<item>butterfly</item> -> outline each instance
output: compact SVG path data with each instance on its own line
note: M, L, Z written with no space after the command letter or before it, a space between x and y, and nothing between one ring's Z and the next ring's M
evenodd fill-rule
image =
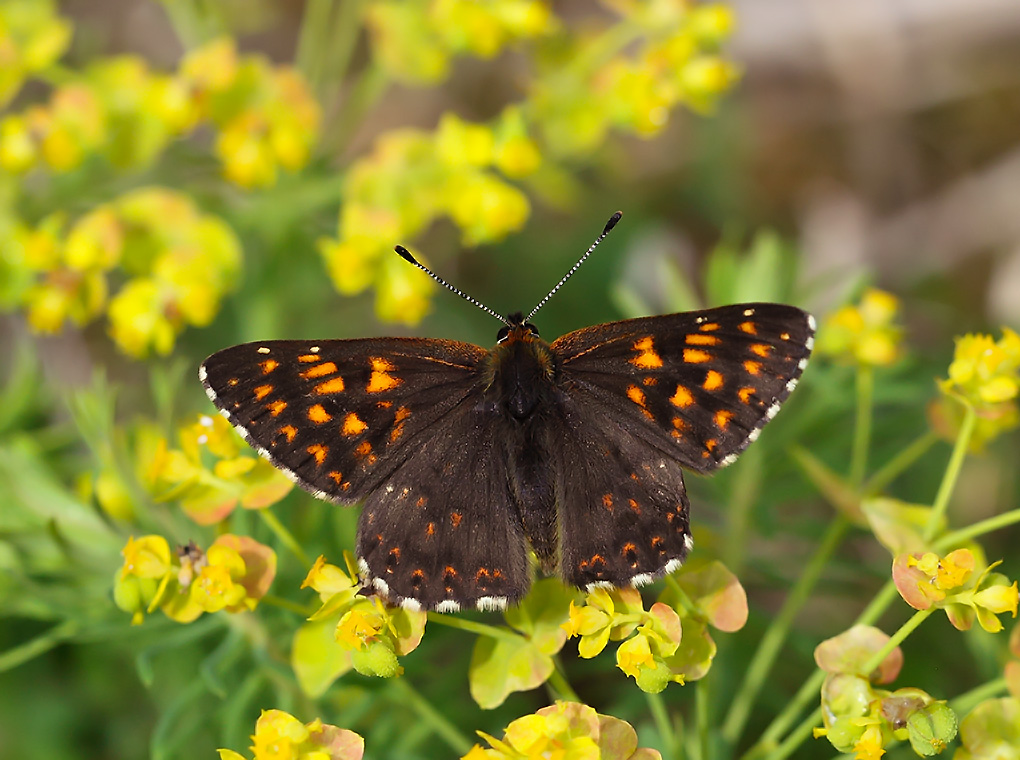
M465 607L500 609L520 601L530 587L533 564L579 588L642 586L678 568L692 547L684 469L704 474L732 463L775 415L796 384L812 351L815 322L809 314L787 304L751 303L601 324L571 332L547 344L530 319L592 252L621 217L618 212L579 261L526 318L519 312L504 318L442 280L398 246L400 256L503 322L493 349L451 340L408 338L261 341L227 348L209 356L198 372L211 400L251 446L300 486L320 498L347 505L363 502L356 547L364 587L405 608L453 612Z

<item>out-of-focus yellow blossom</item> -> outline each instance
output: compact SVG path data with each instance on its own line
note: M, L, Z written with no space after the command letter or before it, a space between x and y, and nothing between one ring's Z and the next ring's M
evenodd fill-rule
M163 537L155 535L148 535L135 540L132 536L122 551L124 563L117 575L114 586L114 600L119 609L132 614L132 626L143 623L146 612L151 611L151 606L159 596L173 572L170 547Z
M440 120L435 137L436 151L441 161L448 166L456 168L465 167L484 167L493 163L494 139L491 129L485 125L468 123L462 120L453 113L447 112Z
M489 749L476 744L461 760L521 760L525 758L559 758L563 760L598 760L599 758L661 760L661 755L655 750L639 748L636 734L631 726L622 720L599 714L592 708L579 703L559 702L516 720L507 725L502 741L483 732L477 732L489 745Z
M354 732L324 723L318 718L304 725L296 718L283 710L263 710L256 724L255 734L251 737L254 743L251 748L254 760L362 760L364 749L364 739ZM218 749L220 760L244 760L244 756L230 749Z
M22 173L32 167L38 158L38 147L34 139L27 118L14 114L0 120L0 168L12 173Z
M17 94L26 78L45 69L61 57L70 42L72 31L71 23L56 15L56 4L50 0L6 0L0 7L0 107L4 106Z
M412 84L428 84L440 81L447 75L452 57L466 54L490 59L514 41L542 36L550 33L558 26L547 4L536 0L510 0L498 3L479 3L472 0L417 0L413 2L374 2L367 10L366 19L373 41L372 50L377 62L393 77Z
M1015 400L1020 392L1020 335L1008 328L1003 328L1000 340L996 341L989 335L966 335L957 339L953 362L950 366L948 379L941 381L940 386L945 393L958 396L980 409Z
M275 183L279 167L294 172L305 165L318 136L321 113L304 80L297 71L289 67L274 67L267 59L257 56L239 56L233 41L220 38L189 53L180 66L180 77L191 88L200 116L211 120L220 130L216 143L216 151L223 165L226 178L244 188L269 186Z
M902 329L896 322L900 302L891 294L875 289L867 289L858 304L842 307L826 319L819 331L816 351L844 362L873 367L891 365L901 353Z
M240 607L254 608L258 600L246 599L245 587L240 583L246 572L246 566L239 553L231 548L214 545L206 553L206 561L198 571L190 586L190 597L204 612L216 612L226 608L236 610Z
M975 412L976 418L970 442L971 451L981 451L987 443L1002 434L1020 425L1020 408L1017 403L1020 392L1020 335L1004 326L1001 337L997 342L988 334L968 335L957 338L954 358L949 368L949 377L938 383L943 395L929 406L929 417L935 430L948 440L956 440L965 415L961 402Z

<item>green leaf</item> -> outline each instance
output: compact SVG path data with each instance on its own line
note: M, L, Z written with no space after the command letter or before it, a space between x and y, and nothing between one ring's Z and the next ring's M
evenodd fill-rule
M551 656L523 636L517 641L502 637L481 636L476 641L469 670L470 693L477 704L484 709L491 709L500 705L510 693L533 689L545 682L553 672L554 664Z
M895 556L902 553L923 552L928 548L923 538L931 512L931 507L906 503L899 500L885 497L865 499L861 504L861 510L877 540ZM935 535L942 535L946 521L941 517Z
M1020 699L1014 698L989 699L979 704L961 721L959 729L960 737L963 747L955 753L954 760L993 760L1016 757L1020 742Z
M509 625L529 638L540 652L551 655L557 653L566 641L566 631L562 626L568 619L570 602L576 599L577 594L573 589L567 588L558 578L546 578L536 582L521 604L506 611L505 618Z
M339 615L332 618L306 623L297 629L294 636L291 653L291 664L303 693L315 699L325 693L335 680L352 668L350 653L338 645L334 637L334 632L339 621Z
M735 632L743 627L747 620L748 610L746 593L736 576L719 561L713 561L695 570L686 571L676 577L677 581L712 626L724 632Z

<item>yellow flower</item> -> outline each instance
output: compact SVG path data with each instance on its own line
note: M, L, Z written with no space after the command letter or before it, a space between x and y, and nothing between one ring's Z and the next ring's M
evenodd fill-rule
M246 572L246 564L236 549L214 543L205 554L206 561L198 570L197 576L190 586L190 595L193 602L206 612L214 612L227 608L236 608L246 599L246 590L240 582L244 577ZM254 600L247 606L254 607Z
M275 710L264 710L257 721L252 748L256 760L300 760L300 747L309 737L309 729L296 718L288 713Z
M320 555L315 562L299 588L312 587L324 601L333 595L349 589L356 585L354 581L336 565L328 564L324 556Z
M941 559L937 554L930 552L923 554L919 560L912 555L907 558L907 567L916 567L922 572L929 577L930 582L938 589L946 591L962 586L973 571L975 562L973 555L969 550L961 549L952 552Z
M940 383L942 390L947 393L957 395L979 408L991 406L1015 400L1020 392L1020 335L1004 327L999 341L994 341L991 335L966 335L957 339L953 362L949 368L949 378Z
M124 564L121 569L121 577L133 576L152 579L160 578L170 570L171 564L171 556L169 544L161 535L148 535L135 540L132 536L122 551L124 558Z
M22 116L16 115L9 115L0 122L0 167L11 173L21 173L31 168L37 160L38 154L37 148L28 124Z
M867 726L862 734L853 747L855 760L877 760L883 756L886 752L883 748L881 726L876 723Z
M452 167L470 166L475 167L484 167L490 164L493 158L494 142L493 134L490 128L484 125L465 122L452 113L446 112L441 119L435 136L436 152L442 162Z
M385 620L383 615L373 608L357 607L348 611L340 620L335 633L336 641L347 648L358 651L365 649L368 644L376 640L383 630L385 625Z
M646 635L640 633L621 644L617 651L617 666L629 676L637 678L644 668L655 668L655 662L650 649L649 640Z
M892 364L899 356L902 330L895 322L899 308L899 302L893 295L876 289L868 289L862 296L860 303L855 306L846 306L838 310L827 319L818 335L818 351L842 360L849 360L863 366L886 366Z

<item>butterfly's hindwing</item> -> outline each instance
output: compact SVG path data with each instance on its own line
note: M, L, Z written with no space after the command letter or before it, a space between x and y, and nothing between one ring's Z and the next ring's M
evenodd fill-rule
M801 310L785 305L756 303L722 307L703 311L637 319L586 328L565 335L551 345L560 360L563 387L584 396L613 424L627 427L633 435L666 452L686 467L703 473L728 464L754 439L792 391L807 362L813 343L814 319Z
M395 603L449 612L462 606L495 609L520 601L531 583L525 538L511 502L506 460L499 434L500 417L494 407L476 393L463 400L429 435L423 436L399 469L366 499L358 530L358 553L371 586Z
M418 436L431 436L457 404L480 382L480 366L487 352L476 346L452 341L389 338L356 340L306 341L290 340L243 344L223 350L206 359L200 374L211 400L251 445L304 488L321 497L349 505L365 497L419 447Z
M564 394L560 401L561 445L554 451L560 531L560 572L566 581L581 588L595 585L642 586L680 566L690 549L689 506L681 468L674 458L631 432L626 425L607 424L601 407L591 405L584 394Z

